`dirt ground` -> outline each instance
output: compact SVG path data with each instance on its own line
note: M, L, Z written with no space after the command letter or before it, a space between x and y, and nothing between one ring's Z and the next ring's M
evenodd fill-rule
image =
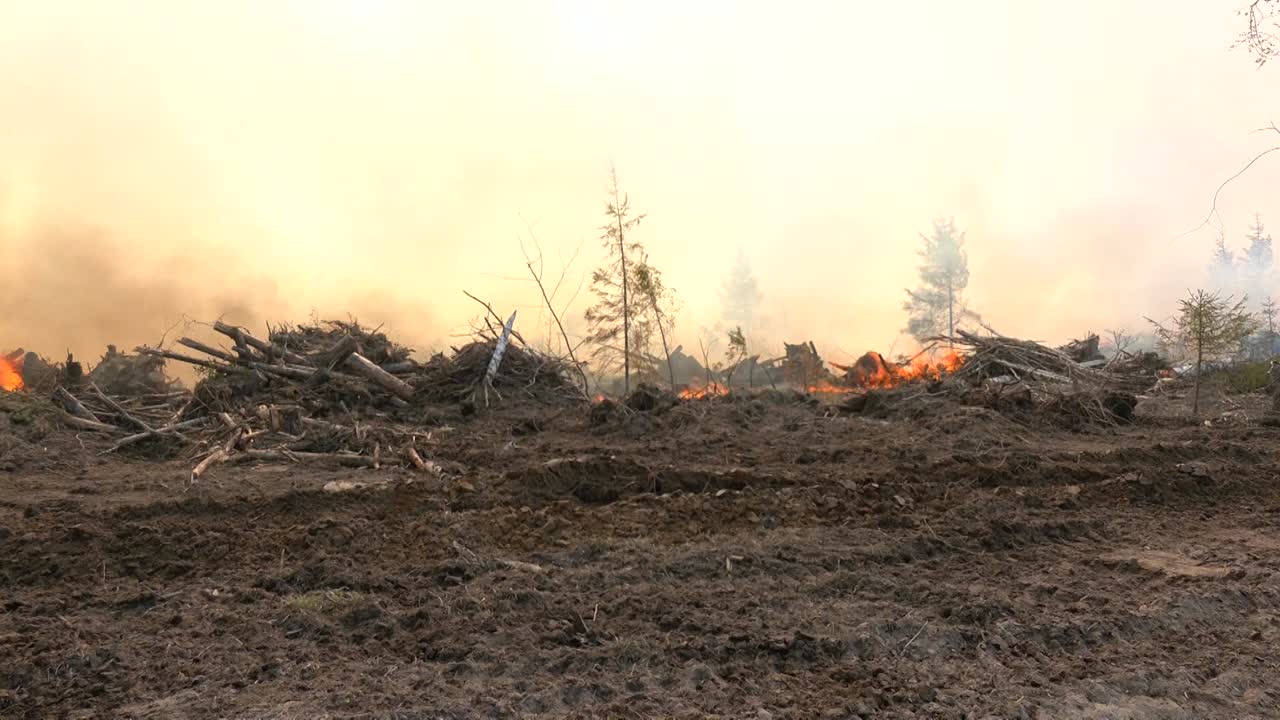
M1255 423L1238 407L1206 427L1149 407L1135 427L1079 432L1014 421L981 407L886 420L837 413L825 405L768 398L688 402L661 414L606 418L582 408L497 410L434 432L433 457L451 472L442 478L401 470L333 470L281 464L220 466L195 485L188 484L189 463L100 456L94 439L58 431L33 438L0 431L0 716L19 718L856 718L1255 718L1280 716L1280 430Z

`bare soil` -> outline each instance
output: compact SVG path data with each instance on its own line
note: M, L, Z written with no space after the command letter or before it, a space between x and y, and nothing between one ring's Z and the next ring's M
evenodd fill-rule
M526 407L485 412L433 435L433 458L452 471L443 478L400 470L330 470L291 465L222 465L192 486L188 463L101 456L93 438L56 431L0 431L0 716L19 718L706 718L1260 718L1280 715L1280 432L1237 412L1207 426L1148 411L1134 427L1078 432L1012 420L984 408L964 408L887 420L839 414L826 406L768 397L685 403L657 414Z

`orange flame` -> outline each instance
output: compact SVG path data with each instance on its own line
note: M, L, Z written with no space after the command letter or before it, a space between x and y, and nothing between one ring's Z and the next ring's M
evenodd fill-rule
M952 350L948 350L941 358L936 359L922 355L914 358L908 365L898 366L893 369L892 384L924 379L934 380L940 379L942 375L953 372L961 366L963 362L962 358Z
M22 389L24 386L23 378L19 370L6 358L0 355L0 389L11 392Z
M936 380L947 374L954 372L963 365L964 358L952 350L948 350L939 357L932 357L922 354L912 358L910 362L900 365L887 362L876 353L867 353L856 366L846 367L837 365L836 367L846 372L846 376L859 388L892 388L904 383L925 380Z
M821 382L807 386L806 391L811 394L845 394L854 392L853 388L835 385L827 381L821 381Z
M713 382L709 385L695 386L690 386L681 390L678 394L681 399L702 399L711 397L729 395L728 388L718 383Z

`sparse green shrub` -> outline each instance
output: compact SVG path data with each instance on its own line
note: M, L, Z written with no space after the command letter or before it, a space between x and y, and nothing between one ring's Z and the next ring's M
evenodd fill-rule
M1234 394L1243 394L1255 392L1266 388L1270 380L1269 374L1270 366L1269 362L1250 362L1236 365L1226 372L1224 379L1226 390Z

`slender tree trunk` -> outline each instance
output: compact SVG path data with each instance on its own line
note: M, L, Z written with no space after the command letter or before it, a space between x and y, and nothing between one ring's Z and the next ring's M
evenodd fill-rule
M948 273L948 303L949 337L951 346L954 347L955 328L954 321L954 293L952 279Z
M566 347L568 355L582 382L582 391L584 395L589 395L589 384L584 370L577 360L572 344L559 317L554 308L538 273L534 271L532 260L528 261L527 266L530 272L539 288L545 304L559 330Z
M662 344L669 373L669 379L673 393L676 388L676 384L669 346L665 334L665 330L663 327L663 317L657 301L657 297L651 296L650 298L656 318Z
M705 345L700 336L699 339L700 352L704 360L704 367L706 375L706 386L710 388L712 381L711 369L710 366L709 359Z
M628 272L623 223L620 211L616 216L619 248L621 262L624 342L624 396L629 395L630 385L630 328ZM615 180L615 209L618 209L618 205Z
M1205 309L1202 304L1193 317L1193 324L1196 347L1196 373L1193 385L1193 418L1199 419L1199 402L1205 338Z
M1197 344L1196 375L1193 388L1193 417L1199 419L1199 410L1200 388L1202 370L1203 354L1203 340L1198 338Z

